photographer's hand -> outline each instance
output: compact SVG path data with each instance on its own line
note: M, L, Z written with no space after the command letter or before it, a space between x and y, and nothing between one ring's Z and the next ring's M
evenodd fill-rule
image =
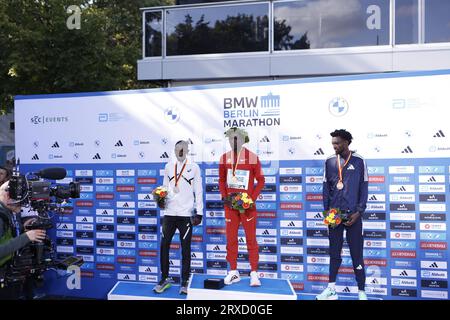
M45 239L46 235L46 231L44 230L37 229L33 230L30 230L26 232L27 235L30 240L30 241L37 242L41 242Z

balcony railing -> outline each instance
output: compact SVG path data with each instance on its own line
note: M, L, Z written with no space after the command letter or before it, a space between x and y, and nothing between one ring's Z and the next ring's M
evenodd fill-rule
M277 52L297 50L317 50L340 48L422 45L445 42L450 44L450 1L433 0L282 0L254 1L250 0L218 3L148 8L143 8L143 59L155 57L162 58L180 56L206 54L263 53L277 54Z

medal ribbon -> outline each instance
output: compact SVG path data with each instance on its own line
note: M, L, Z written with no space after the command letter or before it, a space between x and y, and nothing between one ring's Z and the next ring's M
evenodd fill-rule
M243 149L242 147L238 154L238 156L236 162L233 166L232 171L232 176L235 177L235 172L237 168L239 161L241 153ZM233 160L232 164L234 162ZM232 154L233 156L233 153Z
M339 177L339 182L342 182L343 180L343 176L342 171L343 173L343 168L347 165L351 157L352 154L351 151L347 159L341 168L340 157L339 153L337 156L337 161Z
M187 163L187 158L183 166L179 175L177 177L177 163L175 163L175 185L177 188L178 182L180 179L185 168Z

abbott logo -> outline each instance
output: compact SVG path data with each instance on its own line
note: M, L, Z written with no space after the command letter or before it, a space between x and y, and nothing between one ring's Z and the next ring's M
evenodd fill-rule
M67 267L67 273L70 274L66 282L66 285L69 290L77 289L80 290L81 288L81 271L79 266L74 265Z
M340 97L339 97L332 99L329 105L329 112L333 115L337 117L340 117L345 115L348 111L349 107L348 102L344 99Z

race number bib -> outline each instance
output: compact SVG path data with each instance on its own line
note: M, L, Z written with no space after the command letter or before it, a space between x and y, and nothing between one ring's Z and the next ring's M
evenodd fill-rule
M227 174L227 187L235 189L248 190L249 182L249 178L250 172L247 170L236 170L235 172L235 176L233 177L232 173L232 169L228 169Z

